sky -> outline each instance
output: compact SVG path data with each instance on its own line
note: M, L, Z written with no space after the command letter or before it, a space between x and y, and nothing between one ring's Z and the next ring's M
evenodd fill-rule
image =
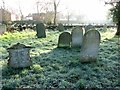
M67 14L68 12L74 14L80 14L85 16L87 20L94 21L105 20L108 18L106 17L108 14L108 10L109 6L105 6L104 2L101 1L103 0L60 0L60 3L58 7L58 11L62 13ZM11 10L16 12L17 13L21 12L19 11L19 7L20 7L23 14L23 15L27 16L30 13L35 13L37 12L36 3L38 0L4 0L5 3L5 8L7 8ZM3 4L2 2L3 0L0 0L0 6L4 5ZM42 0L39 0L40 1ZM44 1L46 0L43 0Z

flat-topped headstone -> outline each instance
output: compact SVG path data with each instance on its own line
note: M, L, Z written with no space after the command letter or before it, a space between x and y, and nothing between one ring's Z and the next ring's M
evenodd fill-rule
M43 23L39 23L36 25L37 37L40 38L45 38L46 36L45 27Z
M0 35L4 34L5 31L6 33L6 28L7 30L6 25L4 25L0 24Z
M10 67L17 68L21 68L28 67L32 65L32 61L30 59L29 50L32 48L30 46L26 46L22 44L18 43L16 44L11 47L7 49L9 53L9 57L8 64Z
M80 27L77 27L73 28L73 29L71 33L72 37L71 47L76 47L80 48L82 44L83 38L83 29Z
M58 29L60 32L65 30L65 29L62 23L59 23L57 29L58 27Z
M67 48L68 47L69 49L71 42L71 34L68 32L64 32L60 34L58 41L58 47Z
M94 26L90 24L86 26L85 29L85 33L89 30L94 29Z
M90 30L86 33L85 34L83 38L83 41L80 53L80 61L83 62L89 62L96 61L98 56L98 53L100 42L101 37L99 32L96 30Z

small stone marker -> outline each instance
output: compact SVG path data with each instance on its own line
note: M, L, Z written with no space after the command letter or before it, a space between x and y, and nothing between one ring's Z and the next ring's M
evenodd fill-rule
M46 38L46 36L45 27L43 23L39 23L36 25L37 37L40 38Z
M60 32L65 30L65 29L62 23L59 23L58 25L58 29Z
M71 34L68 32L64 32L60 34L58 42L58 47L67 48L67 47L70 48L71 42Z
M5 31L6 33L6 28L7 30L6 25L2 25L1 23L0 28L0 35L4 34Z
M17 68L21 68L28 67L32 65L32 61L30 60L29 51L32 47L23 45L23 44L18 43L16 44L11 47L7 49L9 53L9 57L8 64L10 67Z
M83 41L80 54L80 61L83 62L90 62L98 60L97 59L100 42L100 37L101 39L100 34L97 30L90 30L86 33L85 34L83 38Z
M88 30L95 29L93 28L95 27L90 24L86 26L85 29L85 34Z
M72 30L71 35L72 33L72 38L71 47L76 47L80 48L82 44L83 38L83 29L80 27L76 27Z

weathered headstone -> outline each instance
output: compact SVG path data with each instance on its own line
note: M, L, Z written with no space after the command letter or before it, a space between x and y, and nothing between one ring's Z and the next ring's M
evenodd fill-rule
M39 23L36 25L37 37L40 38L45 38L46 36L45 27L43 23Z
M62 23L59 23L57 29L58 27L58 29L60 32L65 30L65 29Z
M80 61L83 62L89 62L96 61L98 56L98 52L100 43L100 37L101 39L100 33L96 30L90 30L86 33L85 34L83 38L83 41L80 54Z
M13 47L8 48L9 56L8 64L10 67L17 68L21 68L28 67L32 65L32 61L30 59L29 50L32 48L30 46L26 46L22 44L18 43L12 46Z
M71 34L68 32L64 32L60 34L58 42L58 47L67 48L67 47L70 48L71 42Z
M0 24L0 35L4 33L5 31L6 33L6 25L4 25Z
M72 38L71 47L79 47L80 48L82 44L83 38L83 29L80 27L76 27L72 30L71 35L72 33Z
M86 26L85 29L85 33L89 30L94 29L94 26L90 24Z

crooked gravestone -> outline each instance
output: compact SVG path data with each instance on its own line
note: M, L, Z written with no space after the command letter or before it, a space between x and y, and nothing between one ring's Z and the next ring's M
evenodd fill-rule
M71 40L71 34L68 32L64 32L60 34L58 41L58 47L67 48L67 47L70 48Z
M40 38L45 38L46 36L45 27L43 23L39 23L36 25L37 37Z
M32 61L30 59L29 50L33 47L23 45L23 44L18 43L12 46L13 47L8 48L9 56L8 64L10 67L17 68L21 68L28 67L32 65Z
M94 26L90 24L86 26L85 29L85 33L90 30L95 28L94 27Z
M0 35L4 33L5 31L6 33L6 28L7 30L6 25L0 25Z
M59 23L57 29L58 27L58 29L60 32L65 30L65 29L62 23Z
M101 36L100 38L100 33L96 30L90 30L86 33L85 34L83 38L83 41L80 54L80 61L83 62L89 62L96 61L98 56L98 53L100 41Z
M79 47L80 48L82 44L83 38L83 29L80 27L76 27L72 30L71 35L72 33L72 38L71 47Z

